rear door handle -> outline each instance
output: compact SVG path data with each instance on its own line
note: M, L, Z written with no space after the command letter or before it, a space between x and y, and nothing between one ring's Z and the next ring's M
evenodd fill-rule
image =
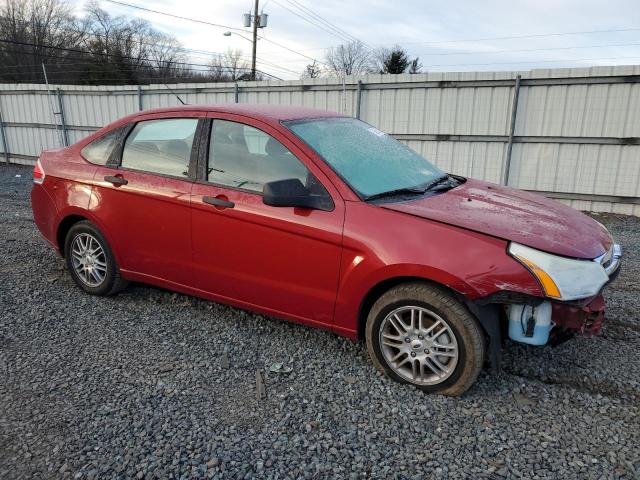
M121 176L105 176L104 179L105 181L113 184L114 185L127 185L128 181Z
M235 205L234 202L229 201L225 199L216 197L204 196L202 200L205 203L212 205L216 207L227 208L234 208Z

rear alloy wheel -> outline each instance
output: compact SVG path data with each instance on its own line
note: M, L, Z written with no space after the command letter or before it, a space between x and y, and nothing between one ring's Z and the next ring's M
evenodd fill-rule
M412 384L423 390L453 396L460 395L473 384L483 366L485 341L480 327L475 319L454 297L442 288L424 283L412 283L395 287L383 294L373 306L368 318L366 332L368 350L374 364L386 375L399 382Z
M71 263L76 274L85 285L92 287L99 287L104 281L107 270L106 256L104 250L97 239L89 233L81 233L73 238L71 246Z
M109 295L115 293L125 287L127 282L120 277L119 271L112 252L102 233L92 224L87 221L81 221L72 226L67 235L65 243L65 257L67 266L75 282L86 292L97 295Z

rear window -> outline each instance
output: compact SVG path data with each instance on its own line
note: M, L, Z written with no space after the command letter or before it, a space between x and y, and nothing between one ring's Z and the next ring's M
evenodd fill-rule
M153 173L182 177L188 177L190 159L193 142L198 122L198 118L176 118L172 119L151 120L138 123L127 138L123 149L121 167Z
M97 165L106 165L108 159L119 140L123 130L119 128L109 132L93 141L84 147L81 151L81 155L88 161Z

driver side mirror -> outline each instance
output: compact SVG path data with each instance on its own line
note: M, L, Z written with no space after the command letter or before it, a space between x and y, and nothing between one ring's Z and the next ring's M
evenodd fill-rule
M326 192L321 195L313 193L303 185L301 181L296 178L288 179L270 182L264 184L263 191L263 203L270 206L279 207L293 207L329 211L334 210L334 204L330 196Z

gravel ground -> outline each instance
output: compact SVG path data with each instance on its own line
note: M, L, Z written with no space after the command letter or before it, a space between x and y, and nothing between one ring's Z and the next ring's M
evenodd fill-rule
M581 337L556 348L536 348L507 344L503 372L498 375L484 373L462 399L426 395L410 386L401 386L378 375L369 362L365 347L332 334L146 286L134 284L115 298L97 298L82 293L64 271L63 263L43 240L32 221L29 197L31 169L1 166L0 179L0 478L473 478L640 478L640 315L640 219L598 215L625 247L625 267L617 283L608 290L608 319L601 338ZM256 371L263 377L267 398L257 399ZM276 361L292 368L292 373L271 373L268 368Z

